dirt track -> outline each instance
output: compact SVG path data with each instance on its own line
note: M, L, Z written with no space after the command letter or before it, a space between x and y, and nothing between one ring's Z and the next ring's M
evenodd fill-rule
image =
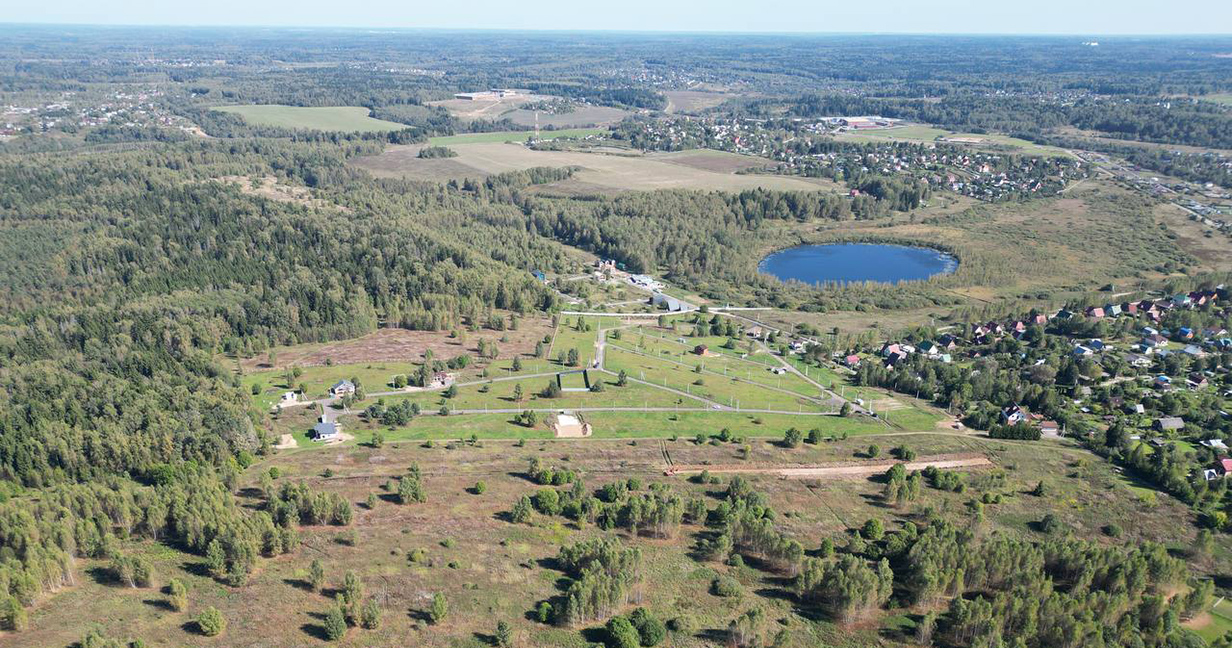
M832 479L843 479L864 478L883 473L899 462L909 471L922 470L930 466L942 469L963 468L984 468L994 466L993 462L983 455L969 455L948 455L907 462L890 461L819 465L783 466L772 467L751 465L747 466L725 465L707 466L703 465L685 466L673 466L667 470L667 474L682 474L699 473L704 470L713 473L773 474L785 478Z

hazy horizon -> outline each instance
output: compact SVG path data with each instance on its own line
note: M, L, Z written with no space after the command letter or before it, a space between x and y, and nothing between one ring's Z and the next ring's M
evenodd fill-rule
M515 5L494 0L473 0L464 12L440 3L398 3L391 0L361 0L342 6L321 0L248 2L223 0L207 5L175 5L147 0L135 0L115 7L77 0L26 4L10 9L5 22L10 25L153 27L218 27L467 30L482 31L578 31L658 33L793 34L1031 35L1050 36L1220 36L1232 34L1232 3L1203 0L1179 0L1160 13L1157 3L1146 1L1079 3L1051 0L1028 3L972 2L968 0L941 0L924 6L910 0L889 0L870 6L800 0L776 0L758 5L755 14L737 0L657 2L649 0L629 0L617 12L580 8L564 0L539 0ZM1211 25L1224 25L1225 31L1211 31Z

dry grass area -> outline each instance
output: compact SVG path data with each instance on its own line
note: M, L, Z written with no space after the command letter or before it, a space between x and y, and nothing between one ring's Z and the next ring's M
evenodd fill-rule
M547 98L530 95L518 95L499 99L481 100L451 99L440 101L430 102L426 105L444 107L453 116L465 119L487 119L492 120L499 119L501 113L514 109L523 104Z
M341 494L354 508L355 546L337 542L341 527L303 527L301 547L293 554L263 560L246 585L232 589L203 575L201 559L151 541L132 546L155 564L159 585L178 577L189 586L187 613L172 612L157 589L135 589L110 583L101 561L84 560L78 563L78 584L33 609L29 631L3 638L5 647L67 646L81 639L82 619L94 622L109 636L142 639L149 646L297 648L323 646L402 646L479 648L488 644L498 620L511 624L516 646L582 647L600 639L591 626L568 628L538 623L530 613L539 602L561 596L562 575L552 560L562 545L610 534L643 551L644 584L636 591L641 604L663 619L686 615L694 620L694 633L671 635L665 645L692 648L722 644L726 623L748 609L762 609L772 630L789 629L783 648L908 646L908 638L874 622L844 629L793 599L789 577L770 571L694 560L691 549L706 530L686 524L674 538L656 539L535 514L530 524L513 524L505 516L519 497L540 490L523 475L530 458L581 472L588 490L635 476L645 484L661 481L687 497L703 497L711 508L720 502L723 487L665 476L661 444L592 439L532 441L522 448L510 441L428 447L415 443L297 449L267 457L241 475L241 503L254 509L264 505L256 487L261 472L274 465L283 473L276 483L304 481L314 489ZM1051 443L1020 443L922 434L878 438L884 449L903 443L925 456L979 452L998 466L966 473L967 493L959 494L925 488L918 502L896 509L881 501L882 485L875 479L814 480L747 474L777 513L776 526L812 551L828 536L841 544L849 530L876 516L893 529L906 520L922 521L925 506L957 521L974 524L978 535L1000 533L1048 542L1033 524L1050 511L1076 536L1103 543L1132 545L1155 539L1177 550L1193 541L1192 513L1169 497L1148 498L1103 462L1085 452ZM323 617L348 570L355 571L383 611L380 630L350 629L342 641L332 645L323 639ZM763 440L750 443L749 464L802 466L833 462L884 464L886 460L861 459L871 437L790 449ZM741 464L739 444L699 444L682 440L664 442L673 461L686 465ZM399 506L382 486L416 462L422 467L428 503ZM214 639L196 635L191 619L207 606L217 606L229 623L225 634ZM986 505L984 522L971 523L966 503L985 491L1002 495L1001 503ZM720 598L710 594L710 581L722 573L741 583L741 597ZM434 593L444 594L450 611L443 623L431 625L425 615ZM306 583L312 560L322 561L327 582L324 592L313 592ZM1220 537L1211 570L1227 570L1229 555L1227 537ZM1114 521L1124 527L1124 538L1111 538L1101 530ZM1027 494L1041 478L1049 485L1043 498ZM378 497L372 510L362 504L371 493ZM408 558L413 549L426 552L417 563ZM473 487L481 480L487 488L481 495ZM889 616L919 610L890 610Z
M319 209L328 208L346 212L349 208L313 197L311 190L307 187L287 185L278 183L277 178L270 176L255 177L249 176L224 176L216 179L221 182L237 184L241 192L245 194L282 202L286 202Z
M753 156L706 149L699 149L670 153L660 156L658 159L692 168L723 173L731 173L765 166L770 162L763 158Z
M519 321L519 330L495 331L484 329L467 335L461 339L450 338L447 332L420 331L392 328L382 329L360 338L326 343L303 344L275 349L275 364L277 368L322 366L326 364L345 365L391 362L419 362L426 351L431 350L437 358L448 358L464 353L472 353L481 339L498 344L503 358L532 353L536 343L552 331L550 318L528 318ZM272 368L267 353L240 361L245 372Z
M552 167L576 166L583 168L572 179L549 186L554 190L577 192L577 185L606 192L632 190L677 189L724 190L737 191L756 188L787 190L816 190L833 185L812 179L770 175L738 175L725 170L735 163L721 155L704 162L696 155L690 163L689 156L667 155L614 155L573 151L536 151L517 144L495 143L450 144L459 156L445 160L421 160L417 156L419 148L415 146L392 146L379 156L358 159L351 163L378 176L440 181L448 179L482 178L492 174L543 166Z
M535 111L521 108L507 111L499 115L499 118L507 118L517 124L527 126L534 126L537 122L541 127L570 128L595 125L610 125L616 123L633 114L629 111L617 108L602 106L576 105L572 112L557 114L550 114L539 111L537 121Z
M1200 261L1204 270L1228 272L1232 270L1232 256L1229 252L1230 246L1228 236L1191 218L1190 213L1179 207L1170 203L1156 206L1155 217L1177 235L1177 244Z
M667 91L663 93L668 98L668 104L665 110L668 113L689 113L698 112L718 105L738 95L716 92L685 90L679 91Z
M466 120L480 119L491 120L509 119L515 123L526 126L536 125L536 112L521 107L530 103L554 99L554 97L537 95L518 95L499 99L483 100L468 100L454 99L432 102L427 105L443 107L453 116ZM604 125L618 122L633 113L619 108L574 104L574 111L555 115L539 111L537 124L546 127L566 128L591 125Z

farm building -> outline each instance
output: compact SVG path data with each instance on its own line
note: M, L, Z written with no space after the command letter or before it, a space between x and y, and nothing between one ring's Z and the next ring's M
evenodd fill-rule
M660 309L672 312L676 312L684 310L683 304L675 298L660 292L656 292L651 296L650 303Z

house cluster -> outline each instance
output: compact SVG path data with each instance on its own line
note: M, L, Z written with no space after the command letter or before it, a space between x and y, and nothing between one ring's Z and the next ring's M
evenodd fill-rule
M623 123L615 136L640 149L673 151L694 148L709 148L762 157L774 162L766 169L779 173L842 180L871 173L886 175L909 175L939 190L945 189L990 202L1032 195L1053 195L1070 182L1087 176L1084 162L1061 156L1013 156L973 149L962 141L909 143L905 142L837 142L830 136L837 131L853 131L894 126L898 121L877 117L836 117L818 121L679 117Z
M1008 426L1025 425L1036 427L1040 430L1041 434L1054 436L1059 435L1061 431L1058 423L1054 421L1045 419L1042 415L1030 412L1025 408L1017 404L1003 409L1000 416L1001 423Z
M772 158L780 163L779 170L838 178L847 178L869 173L910 175L938 190L945 189L988 202L995 202L1026 195L1053 195L1069 182L1086 176L1082 163L1074 160L1025 156L1010 156L971 150L965 147L926 143L907 145L900 143L888 143L873 150L830 150L810 152L799 146L786 148Z
M108 126L176 128L195 132L195 125L190 121L169 111L161 102L162 92L154 89L139 91L110 93L100 98L67 91L60 98L33 106L8 105L0 108L0 135L11 136L26 133L38 133L61 129L70 129Z
M952 352L957 346L957 338L950 335L944 335L936 341L925 341L915 345L904 343L885 343L878 354L887 367L893 367L914 354L918 353L932 359L947 363L952 362ZM858 366L860 361L858 356L847 356L843 363L852 368Z

